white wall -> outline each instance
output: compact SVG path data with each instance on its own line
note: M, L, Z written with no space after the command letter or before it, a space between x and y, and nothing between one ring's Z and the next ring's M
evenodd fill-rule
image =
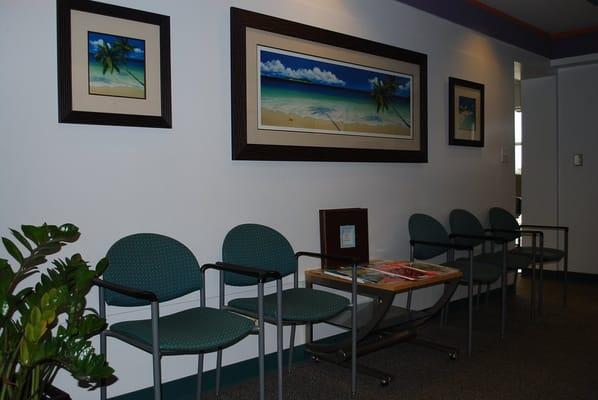
M371 257L404 258L408 256L407 219L413 212L426 212L447 223L449 210L456 207L468 208L484 221L490 205L513 209L514 185L512 157L500 164L500 148L513 149L513 60L521 61L529 70L546 68L547 60L391 0L266 1L180 0L173 2L154 0L121 0L114 3L171 16L173 130L63 124L57 124L55 1L0 1L0 112L2 144L0 148L0 226L4 230L25 223L77 223L84 235L69 251L80 251L90 260L97 261L115 240L130 233L144 231L165 233L181 240L191 248L201 263L218 260L223 235L238 223L255 222L271 225L285 234L296 249L319 250L318 210L323 208L368 207ZM428 54L429 164L401 164L231 161L230 116L229 9L232 5ZM485 126L486 144L483 149L448 146L448 76L484 83L486 92ZM151 385L150 356L113 341L109 342L109 358L121 379L109 390L110 396ZM168 357L163 362L164 381L192 374L196 364L192 357ZM225 353L225 364L255 356L255 338L251 338ZM60 376L58 383L79 399L96 398L97 393L86 394L78 389L69 377ZM141 318L143 312L111 309L110 319ZM216 301L216 281L213 275L207 290L211 302ZM177 303L163 309L169 313L189 304ZM422 302L430 302L434 291L425 293ZM214 368L214 357L207 358L207 368ZM269 340L268 351L273 351L275 344Z
M557 90L556 75L547 77L535 78L522 81L523 148L522 167L522 209L523 223L532 224L557 225L557 189L558 154L557 121L557 103L556 94ZM558 245L554 232L545 232L545 246L554 246ZM545 267L554 269L554 264Z
M595 149L598 145L597 127L598 123L598 91L598 64L568 66L564 60L552 63L559 67L552 76L524 80L522 88L524 125L523 141L523 223L562 225L569 226L569 271L598 274L598 268L595 264L593 250L595 243L595 228L598 224L598 215L595 210L598 199L598 189L595 184L598 174L598 166L594 157ZM563 247L563 236L548 232L545 245ZM584 154L584 166L574 166L573 157L579 153ZM553 264L546 267L554 270L557 266Z
M595 209L598 202L598 163L596 159L596 151L598 144L598 64L558 69L558 118L559 140L559 223L570 226L570 270L580 272L598 274L598 267L595 261L596 228L598 224L598 214ZM584 166L574 167L573 158L576 153L584 153Z

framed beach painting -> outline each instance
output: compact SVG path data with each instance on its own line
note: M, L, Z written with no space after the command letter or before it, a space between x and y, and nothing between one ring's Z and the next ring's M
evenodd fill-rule
M170 45L170 19L166 16L92 1L70 0L57 0L58 26L58 54L59 122L170 128L172 124L171 119Z
M454 145L484 147L484 85L470 81L449 77L449 144Z
M427 56L416 52L231 7L232 136L232 159L256 160L339 161L384 162L427 162Z

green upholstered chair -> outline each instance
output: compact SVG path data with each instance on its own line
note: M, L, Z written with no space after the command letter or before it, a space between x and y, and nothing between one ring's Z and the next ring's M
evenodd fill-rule
M242 224L231 229L225 237L222 248L222 264L232 266L248 266L265 270L278 272L281 278L276 280L276 292L265 296L262 305L256 297L232 299L226 306L227 309L253 317L262 306L265 321L277 325L278 361L278 384L279 398L282 398L282 356L283 352L282 333L283 325L291 325L289 353L289 370L292 362L296 325L309 324L322 322L344 311L352 304L356 304L357 296L356 278L353 282L352 299L325 291L298 287L298 257L305 256L323 258L340 258L302 251L295 254L290 244L284 236L272 228L257 224ZM256 284L256 279L225 271L220 273L220 304L224 307L225 297L225 286L247 286ZM352 394L356 393L356 307L351 307L352 315ZM282 290L282 277L293 275L293 288ZM217 358L217 365L222 364L220 351ZM219 385L219 376L217 376L217 389Z
M454 243L445 229L437 220L427 214L413 214L409 219L410 247L410 260L425 260L446 254L447 260L443 265L458 269L463 273L460 283L468 286L468 337L467 352L471 355L472 347L473 303L473 284L489 284L498 280L502 274L502 268L494 264L475 260L472 245ZM454 259L454 251L468 251L468 258ZM504 330L504 307L501 328L501 334Z
M492 264L499 266L503 271L501 282L502 302L503 311L502 316L506 319L506 285L507 271L514 271L515 287L516 287L517 270L527 268L531 262L531 258L525 255L515 254L508 252L507 244L503 237L491 235L484 229L478 218L467 210L459 209L451 210L449 217L451 232L449 236L456 243L471 246L475 248L482 246L482 253L474 255L474 260ZM501 243L501 251L494 251L495 243ZM505 322L501 323L501 337L504 336L504 330ZM479 300L481 285L478 285L478 302ZM490 244L490 251L487 251L487 244ZM486 289L489 294L489 283Z
M475 247L482 246L482 253L474 256L474 260L491 263L502 267L503 263L503 251L494 251L494 245L497 241L503 243L504 237L489 234L483 227L478 218L467 210L460 209L456 209L450 212L449 218L451 230L450 236L457 243L468 245ZM506 257L506 267L508 271L515 271L515 285L516 287L517 270L526 268L532 263L532 257L527 255L507 252ZM490 243L490 252L485 246Z
M541 311L543 302L542 279L544 263L559 262L563 259L563 305L566 306L567 302L567 283L568 261L568 234L569 228L565 226L557 226L529 224L519 225L515 217L508 211L502 208L494 207L489 210L489 216L491 228L495 235L503 236L507 240L511 242L517 240L517 244L515 248L510 250L511 254L525 255L532 258L532 267L537 261L539 264L539 307ZM544 247L544 232L549 230L563 232L563 249ZM521 246L521 242L520 238L525 235L532 236L532 246ZM535 286L535 267L532 270L532 297ZM534 309L532 301L532 310Z
M201 268L190 250L180 242L163 235L148 233L138 233L119 239L108 251L109 266L101 279L94 280L99 287L100 303L100 315L106 317L106 305L129 307L151 305L151 318L113 323L101 335L101 353L106 354L107 336L115 337L153 355L154 399L161 400L161 357L169 355L198 354L197 390L196 399L200 398L204 354L231 346L250 334L258 333L263 338L263 331L256 329L252 320L225 310L205 307L204 268L226 268L222 266L208 265ZM158 304L200 290L199 306L161 317ZM262 283L269 276L262 271L233 268L237 272L252 276ZM263 400L263 375L260 375L260 396ZM106 399L106 386L101 389L101 399ZM259 355L263 360L263 351Z

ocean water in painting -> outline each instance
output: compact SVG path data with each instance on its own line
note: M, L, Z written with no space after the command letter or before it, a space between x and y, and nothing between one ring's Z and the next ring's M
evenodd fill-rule
M88 32L88 72L89 94L146 99L145 79L145 41L137 39L94 32Z
M404 75L341 62L263 47L259 47L260 80L259 91L260 128L289 131L388 137L412 137L411 124L412 117L411 104L411 76Z
M458 105L459 109L458 114L458 129L474 133L476 129L476 99L465 96L458 96Z

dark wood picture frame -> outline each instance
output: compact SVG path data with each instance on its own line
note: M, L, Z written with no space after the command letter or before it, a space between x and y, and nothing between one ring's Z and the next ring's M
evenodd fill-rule
M479 147L484 147L484 85L479 83L453 77L449 77L449 144L453 145ZM459 117L457 114L462 112L456 105L457 99L460 90L468 90L474 94L475 98L468 98L468 100L472 100L476 103L474 117L474 121L477 116L479 111L479 118L475 124L475 129L472 133L473 138L466 138L459 132L462 132L457 125Z
M365 208L346 208L344 209L327 209L319 210L321 252L324 254L354 257L360 263L365 263L369 262L368 210ZM345 247L341 244L341 227L347 226L354 227L353 246ZM347 265L341 261L328 259L322 259L322 267L331 267Z
M230 12L231 16L231 75L232 159L239 160L329 161L366 162L427 162L427 55L404 49L298 23L232 7ZM414 100L415 95L410 96L413 131L409 125L412 137L412 149L398 149L384 146L385 141L376 148L361 148L355 145L351 148L322 145L268 144L248 142L248 69L247 30L264 32L272 36L297 39L318 45L331 46L338 50L358 52L364 56L376 56L403 63L416 70L418 90L411 93L417 93L418 100ZM416 137L415 132L416 124L418 128ZM402 143L394 146L406 146Z
M59 122L64 123L72 123L167 128L172 128L171 93L170 36L170 17L163 15L87 0L57 0L57 52L58 74L58 100ZM155 101L160 101L159 108L160 112L146 115L142 113L121 113L116 110L112 112L105 112L83 111L73 108L72 58L71 39L71 14L73 10L104 16L139 22L157 26L159 30L159 43L154 44L159 48L159 76L154 79L159 82L160 94Z

